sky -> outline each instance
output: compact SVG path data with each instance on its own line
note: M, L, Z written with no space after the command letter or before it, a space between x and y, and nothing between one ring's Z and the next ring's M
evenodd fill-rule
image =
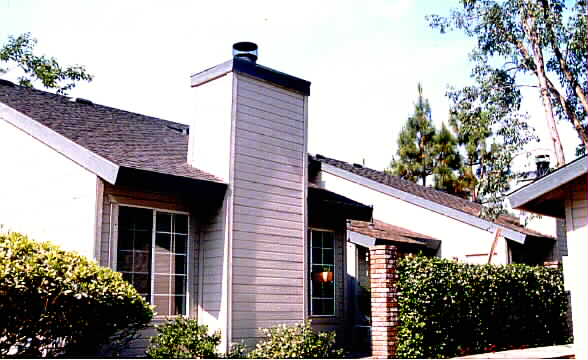
M440 34L428 26L425 16L429 14L447 15L458 0L408 0L234 1L129 1L68 1L0 0L0 44L10 36L30 32L38 40L37 53L55 57L63 65L81 64L95 77L94 82L81 84L69 94L101 104L182 123L191 123L195 109L194 92L190 87L190 75L230 59L232 43L251 40L259 45L258 63L312 82L309 103L309 152L357 163L381 170L387 167L396 150L398 133L414 108L418 82L422 83L425 97L431 102L433 120L438 126L447 119L449 103L445 95L448 86L460 87L469 84L470 63L467 56L475 42L459 33ZM531 123L541 138L548 138L540 99L535 93L525 95L525 108L531 115ZM568 161L572 161L577 138L571 126L561 121L559 127ZM551 150L551 143L544 142L533 147Z

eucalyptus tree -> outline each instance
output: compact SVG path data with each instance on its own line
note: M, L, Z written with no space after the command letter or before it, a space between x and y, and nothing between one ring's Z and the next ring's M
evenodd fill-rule
M502 91L504 100L511 102L511 108L517 111L522 99L520 90L523 86L536 88L543 104L544 112L559 167L566 162L555 119L565 119L573 125L583 146L588 146L587 122L588 104L586 98L587 86L587 57L586 0L567 1L559 0L459 0L460 7L452 10L449 16L429 15L428 19L431 26L443 33L453 30L463 31L466 35L478 41L470 56L473 66L472 76L477 83L482 101L491 92Z
M94 77L89 74L83 66L78 65L62 67L54 57L48 57L34 54L34 49L38 41L32 37L30 33L26 33L15 37L10 35L8 40L0 49L0 74L15 70L19 72L18 81L19 85L28 87L32 87L36 82L40 82L43 87L54 90L59 94L65 95L69 91L75 87L79 81L91 81Z

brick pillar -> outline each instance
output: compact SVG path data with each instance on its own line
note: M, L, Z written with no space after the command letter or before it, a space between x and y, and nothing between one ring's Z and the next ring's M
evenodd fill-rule
M397 280L398 276L396 272L397 250L395 246L387 245L379 245L370 248L370 274L371 296L371 313L372 325L371 329L372 353L372 358L394 358L396 353L397 341L397 331L399 323L399 310L398 303Z

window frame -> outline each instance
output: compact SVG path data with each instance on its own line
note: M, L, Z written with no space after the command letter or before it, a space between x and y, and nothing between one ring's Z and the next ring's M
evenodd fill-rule
M308 267L307 271L308 275L309 297L309 317L318 318L333 318L337 316L337 289L338 285L336 279L337 262L336 257L336 233L334 230L318 228L311 228L308 229ZM313 266L312 251L313 232L329 233L332 234L333 240L333 262L332 266L333 276L333 310L332 314L313 314L313 281L312 270Z
M120 207L134 208L152 210L151 248L150 246L151 255L150 262L151 262L150 273L150 285L149 304L153 305L154 301L155 261L155 244L157 231L156 228L157 224L156 221L157 213L168 213L187 216L187 228L186 263L186 277L185 310L183 314L169 315L158 315L154 317L155 319L168 318L183 316L189 317L191 313L192 273L191 269L193 261L192 228L190 213L185 211L167 209L158 207L137 205L125 203L116 203L116 211L111 213L111 224L115 225L111 227L111 233L110 235L112 247L111 258L112 269L118 272L118 249L119 217L119 211Z

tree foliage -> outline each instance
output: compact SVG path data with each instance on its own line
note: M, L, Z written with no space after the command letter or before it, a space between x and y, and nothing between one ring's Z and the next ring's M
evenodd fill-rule
M18 77L18 82L21 86L32 87L36 82L40 82L42 86L48 89L54 89L59 94L64 95L74 88L79 81L91 81L94 77L89 74L83 66L78 65L62 67L54 57L39 56L34 54L34 49L38 41L32 37L30 33L26 33L15 37L9 36L8 41L0 49L0 74L10 72L15 67L23 74Z
M472 75L480 91L481 101L487 104L486 97L501 94L502 105L508 104L513 111L518 111L521 100L520 87L535 87L543 102L545 113L559 167L565 163L563 152L556 125L555 118L565 119L573 125L584 147L588 144L586 116L588 112L588 105L586 101L587 83L586 0L577 0L571 5L562 0L459 0L461 7L453 10L448 17L436 15L429 16L430 25L442 33L452 30L459 30L476 39L478 44L469 55L474 65Z

